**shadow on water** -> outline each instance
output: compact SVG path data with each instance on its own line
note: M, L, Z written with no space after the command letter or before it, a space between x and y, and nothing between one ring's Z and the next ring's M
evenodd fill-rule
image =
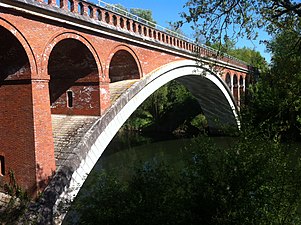
M160 135L144 136L139 132L118 132L114 138L107 147L103 154L98 161L87 178L84 184L75 200L75 204L78 199L82 196L88 195L93 187L98 182L99 175L104 173L112 175L122 181L126 181L131 178L136 168L146 162L151 161L161 162L162 161L166 162L174 168L182 168L185 162L181 159L187 147L191 143L191 139L178 139L171 135L167 135L160 133ZM71 210L67 214L63 222L64 225L75 224L79 219L76 211Z
M191 141L191 139L179 139L172 135L164 133L156 134L145 136L138 132L118 132L101 157L93 169L93 173L97 173L102 170L112 173L122 180L127 180L131 175L135 167L147 161L164 161L176 167L180 164L184 149Z
M84 188L88 188L89 184L93 178L95 176L102 171L112 174L122 180L128 180L131 176L136 168L146 162L152 161L159 162L164 162L171 166L175 169L179 169L183 167L185 158L185 155L191 155L192 151L190 148L192 142L192 138L177 138L171 134L161 133L145 136L138 132L118 132L96 164L85 183ZM235 137L212 137L217 144L223 146L228 147L235 139Z

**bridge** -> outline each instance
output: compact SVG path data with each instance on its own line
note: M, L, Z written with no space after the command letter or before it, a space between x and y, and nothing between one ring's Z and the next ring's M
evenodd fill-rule
M146 98L163 85L175 79L185 85L197 99L207 119L211 130L218 130L222 125L239 126L238 109L252 72L246 63L227 55L218 55L214 49L201 45L197 45L185 37L106 4L98 5L82 0L0 0L0 163L0 185L8 181L9 171L13 171L19 185L33 197L44 192L35 213L43 217L43 224L54 222L59 224L65 215L59 204L73 200L93 167L113 137L126 120Z

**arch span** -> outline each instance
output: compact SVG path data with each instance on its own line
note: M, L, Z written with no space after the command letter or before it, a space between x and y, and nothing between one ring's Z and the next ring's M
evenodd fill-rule
M48 64L50 55L53 50L54 47L60 42L67 39L73 39L78 41L82 43L91 53L97 66L97 68L99 72L99 77L101 81L105 80L105 78L103 72L102 62L101 62L96 50L93 46L91 42L90 42L84 37L79 34L71 32L66 32L62 33L59 33L54 35L47 44L44 50L43 55L43 59L41 62L40 67L42 71L41 73L46 73L48 76Z
M137 79L141 78L142 75L140 62L139 62L138 58L133 50L125 46L121 45L121 46L116 47L110 57L109 62L108 77L109 75L110 82L114 82L131 79Z
M64 215L59 210L58 206L60 202L65 201L70 202L77 194L86 178L102 154L106 147L123 124L136 109L141 104L145 101L145 99L163 85L172 80L177 79L189 88L196 97L201 105L210 125L215 129L223 123L230 125L238 125L239 123L237 116L235 103L225 83L221 78L208 68L199 66L195 61L184 60L169 64L157 70L148 76L136 83L121 96L105 115L96 122L87 134L82 140L83 143L78 145L71 157L75 157L74 160L79 163L76 167L73 163L65 175L69 177L68 183L57 200L54 209L55 212L62 217L56 217L60 220ZM59 171L60 177L64 174ZM221 123L215 123L216 119Z
M36 174L34 166L28 167L23 162L33 155L30 151L34 148L32 144L33 136L30 129L24 129L24 127L33 127L33 120L32 122L33 113L31 107L32 98L31 71L30 62L26 50L15 34L6 28L0 25L0 108L0 147L1 145L0 154L3 158L3 162L5 159L5 164L3 163L3 171L7 171L2 173L3 177L0 182L0 186L4 184L3 178L6 183L9 179L8 175L8 170L12 169L18 181L18 184L24 187L29 187L35 183L35 177L30 174ZM18 157L16 157L16 152L18 152ZM19 137L17 141L15 137Z
M13 37L13 39L16 39L21 45L25 52L25 54L28 60L28 67L27 71L30 71L30 76L25 78L36 78L36 77L38 73L36 61L35 56L31 47L24 36L23 35L16 27L4 19L0 17L1 37L1 44L4 48L8 48L3 43L3 39L7 38L7 36L6 31L10 33ZM3 59L1 59L0 62L3 62ZM3 51L3 48L0 49ZM5 63L2 64L6 65ZM10 53L12 53L11 50Z
M16 36L4 27L0 25L0 34L1 32L0 41L1 45L0 50L0 83L6 80L10 80L31 79L31 73L30 62L26 50L22 44Z
M89 48L79 40L72 38L65 38L67 39L60 40L52 49L51 53L49 54L48 69L48 73L50 76L49 88L50 96L50 101L52 113L61 114L93 115L100 115L100 87L99 89L100 81L97 62Z

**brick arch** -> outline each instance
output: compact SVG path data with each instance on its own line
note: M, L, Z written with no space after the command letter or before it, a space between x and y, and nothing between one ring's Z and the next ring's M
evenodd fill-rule
M79 115L101 115L100 90L100 81L104 79L98 74L103 74L101 68L99 59L93 47L85 38L73 33L64 33L55 37L45 49L43 61L43 73L46 73L50 78L49 89L51 112L56 114Z
M0 26L1 26L13 35L21 44L28 58L30 71L30 77L27 78L36 78L36 77L38 73L37 65L36 61L35 56L32 49L27 40L19 30L13 25L9 22L2 18L0 18Z
M47 70L48 65L49 57L53 49L56 45L56 44L65 39L74 39L79 41L87 47L90 51L93 56L97 66L97 68L99 72L100 77L99 78L101 82L105 79L103 71L102 63L95 48L94 47L86 38L76 33L70 32L66 32L64 33L60 33L53 36L47 43L43 53L43 59L40 67L42 71L42 73L48 75L48 68Z
M238 90L239 84L239 75L235 74L234 73L233 78L232 82L233 80L232 86L233 84L233 95L237 103L239 99L239 88Z
M119 45L112 50L107 61L107 65L105 75L106 73L107 78L111 80L111 82L127 79L138 79L142 77L142 70L140 62L138 57L134 51L129 47L125 45ZM114 78L110 78L110 73L114 75L119 69L120 68L122 72L120 76ZM124 61L117 61L123 56L127 56L123 58L127 59ZM129 65L136 67L134 72L132 71L128 71L132 68ZM114 63L116 67L114 69L112 63L113 62Z
M224 81L225 81L229 89L231 89L232 86L231 81L231 76L229 72L228 71L225 75Z

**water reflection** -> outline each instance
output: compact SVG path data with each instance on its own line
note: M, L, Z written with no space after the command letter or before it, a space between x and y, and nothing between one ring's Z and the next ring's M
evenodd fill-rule
M121 179L126 179L130 177L135 167L146 161L164 161L176 167L180 166L184 152L189 151L187 147L191 141L191 139L175 139L175 137L169 135L161 134L158 136L153 135L152 137L148 136L144 136L136 132L127 133L119 132L106 149L102 156L97 163L93 171L97 173L101 170L104 170L114 174Z

